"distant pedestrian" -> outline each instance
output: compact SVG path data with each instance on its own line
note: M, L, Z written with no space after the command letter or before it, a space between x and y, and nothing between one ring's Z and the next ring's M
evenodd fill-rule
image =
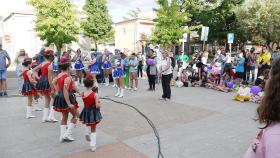
M243 53L239 53L237 58L236 59L236 66L235 71L236 71L235 75L236 73L236 77L237 85L239 85L243 80L243 79L245 72L244 64L245 62L245 58L243 57Z
M154 91L155 91L155 87L157 75L157 57L155 52L151 57L150 60L154 61L149 65L149 81L148 79L149 83L149 90Z
M11 64L11 60L8 53L6 53L8 52L2 49L2 45L0 42L0 96L5 96L9 95L7 93L7 81L6 83L7 77L7 69L10 65ZM7 62L8 59L8 64Z
M100 102L98 94L93 91L92 90L94 86L94 80L92 75L90 74L86 76L86 77L84 80L84 86L86 89L82 94L82 98L84 103L84 107L80 115L80 121L85 125L86 133L86 140L90 142L90 147L93 152L96 150L96 142L97 138L96 131L97 124L102 120L102 116L100 112Z
M138 52L138 57L137 58L139 63L138 66L138 77L141 78L143 77L143 73L144 59L144 55L140 52L139 54Z
M257 136L254 142L250 146L245 155L244 158L280 158L280 152L279 148L280 144L280 114L279 116L280 110L280 106L279 102L280 94L280 59L276 59L273 63L270 73L269 79L266 84L265 89L265 94L260 105L257 109L257 119L259 123L264 125L264 126Z
M171 99L171 90L170 83L173 75L172 72L172 62L169 56L168 57L169 52L167 51L166 51L162 54L163 59L161 63L160 70L159 76L160 75L162 79L162 84L163 94L161 98L162 100L166 100L167 101Z
M129 69L130 81L130 85L129 89L134 89L132 90L136 91L138 87L138 77L137 75L138 61L135 53L132 53L132 54L129 61Z
M17 80L17 84L19 89L19 93L21 93L23 82L24 82L22 77L21 75L24 68L24 66L22 65L24 61L24 59L28 57L28 55L25 51L24 49L21 49L16 57L14 61L16 64L16 70Z
M252 79L251 80L253 84L255 80L255 72L256 66L257 54L255 53L255 49L256 48L252 47L249 54L248 55L248 60L246 74L247 72L246 78L247 76L246 81L249 82L250 80L250 75Z

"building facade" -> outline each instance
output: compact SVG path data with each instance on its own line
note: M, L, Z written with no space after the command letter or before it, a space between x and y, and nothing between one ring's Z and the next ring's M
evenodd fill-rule
M130 52L134 52L136 53L141 52L145 53L145 49L147 42L149 39L155 27L155 21L154 23L152 19L144 19L139 18L135 19L127 20L121 22L115 23L115 48L123 50L126 49L130 50Z

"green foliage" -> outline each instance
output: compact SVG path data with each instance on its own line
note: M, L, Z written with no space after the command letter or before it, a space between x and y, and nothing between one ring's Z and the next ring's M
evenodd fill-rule
M82 22L82 27L85 35L91 38L95 44L96 48L99 42L105 42L111 39L113 39L112 38L114 34L112 28L112 21L111 17L108 12L107 4L107 0L86 0L85 4L83 8L87 16L86 20Z
M68 0L30 0L29 2L36 10L37 19L36 20L36 26L35 28L37 32L39 37L47 42L46 44L49 45L53 43L57 47L59 54L63 44L68 44L72 42L73 41L77 41L77 35L79 32L79 25L77 17L75 16L75 12L73 8L72 3Z
M280 40L280 5L279 0L248 0L246 4L245 2L241 7L236 10L237 15L239 24L241 27L245 32L249 39L255 43L260 44L270 44L270 42L279 42Z
M235 37L237 37L236 41L242 41L242 42L246 40L243 33L239 28L240 28L237 22L237 19L234 11L236 7L238 7L242 4L244 0L219 0L221 1L215 0L179 0L182 5L181 10L190 13L192 16L192 21L188 25L201 24L205 26L209 26L210 29L208 39L209 37L209 41L217 41L222 43L226 41L227 33L235 33Z
M189 13L180 11L180 7L179 3L175 0L172 0L170 5L167 0L158 0L159 8L160 9L155 9L156 13L157 13L157 17L154 21L157 23L155 29L151 38L151 42L156 44L160 44L164 46L165 47L169 47L173 45L177 45L180 43L179 40L182 39L184 33L188 32L196 28L198 26L188 27L187 29L183 27L185 26L184 25L191 21L190 16L191 16Z
M137 9L131 10L127 13L128 17L127 18L126 16L122 18L125 20L134 19L139 18L139 16L141 12L140 8L135 8Z

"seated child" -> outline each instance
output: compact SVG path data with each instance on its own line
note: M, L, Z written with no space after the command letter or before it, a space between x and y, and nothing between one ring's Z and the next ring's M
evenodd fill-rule
M186 69L182 69L184 70L182 71L180 76L180 80L183 84L184 87L189 87L190 86L190 82L189 77L191 76L190 71L189 73Z
M191 79L191 83L192 87L198 87L202 84L201 83L199 79L199 75L198 72L195 72Z
M248 87L248 85L244 82L243 81L239 89L235 95L234 93L233 99L239 101L243 102L245 101L249 101L251 96L250 90L251 91L250 87Z
M250 101L255 103L260 104L262 99L264 95L264 92L259 92L257 95L253 94L251 96Z

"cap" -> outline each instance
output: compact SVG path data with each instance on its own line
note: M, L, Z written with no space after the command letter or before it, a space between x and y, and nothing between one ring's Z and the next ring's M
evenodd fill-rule
M65 63L70 62L70 59L66 57L62 57L60 60L60 63Z
M49 55L53 55L54 53L54 51L52 50L45 50L45 52L44 53Z
M94 78L92 74L87 74L86 77L86 79L90 79L93 80Z

